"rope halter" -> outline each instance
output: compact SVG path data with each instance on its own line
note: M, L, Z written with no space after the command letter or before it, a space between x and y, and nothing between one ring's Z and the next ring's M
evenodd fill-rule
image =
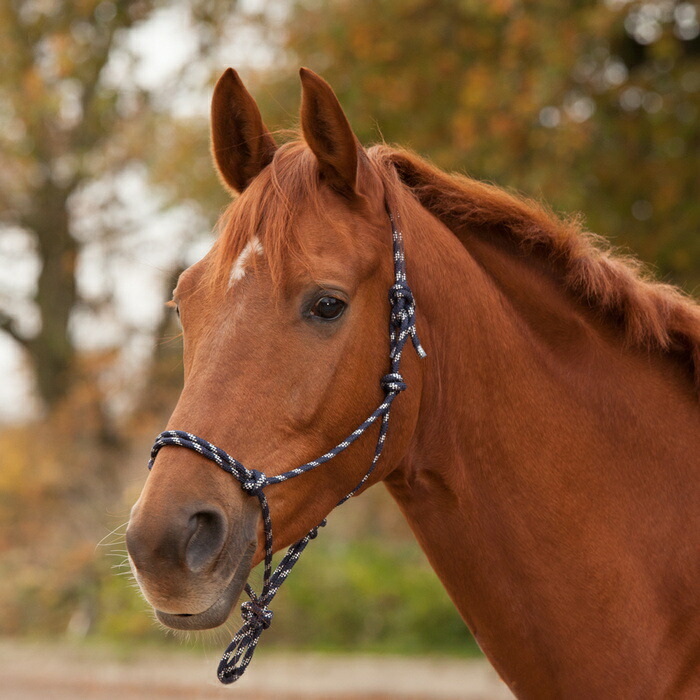
M269 605L310 541L316 538L319 528L327 524L325 519L289 548L276 568L272 570L273 545L272 528L269 506L264 491L267 486L283 482L312 470L327 462L345 450L378 420L380 425L374 456L368 470L355 488L339 501L340 505L356 494L367 482L381 456L385 443L393 400L408 387L399 371L402 352L409 336L419 357L424 358L426 354L419 341L415 324L416 305L412 292L407 283L403 239L392 215L387 208L392 229L394 269L394 283L389 291L390 313L389 331L390 345L390 371L379 380L385 395L381 403L365 421L340 443L320 457L301 466L275 476L268 476L257 470L247 468L223 450L191 433L178 430L168 430L158 436L152 449L148 469L152 468L158 452L166 445L182 447L195 451L235 477L239 481L243 491L259 500L263 518L265 542L265 552L262 590L258 596L247 583L245 590L250 599L241 605L243 624L225 651L218 667L218 679L225 684L233 683L242 676L249 664L263 631L270 627L273 615Z

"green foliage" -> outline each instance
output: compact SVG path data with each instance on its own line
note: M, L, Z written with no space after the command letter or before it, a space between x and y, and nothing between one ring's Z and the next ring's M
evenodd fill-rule
M269 642L295 647L350 651L408 653L479 653L477 646L436 576L415 544L410 542L387 542L377 537L344 543L320 536L307 551L277 599L275 624L269 631Z

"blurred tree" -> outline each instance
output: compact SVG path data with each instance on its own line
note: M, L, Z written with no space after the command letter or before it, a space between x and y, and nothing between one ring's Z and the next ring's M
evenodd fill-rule
M700 174L700 30L697 4L675 0L537 0L492 0L486 3L469 0L297 0L269 35L281 37L281 49L291 69L302 63L321 73L332 83L360 138L366 143L382 138L414 148L448 169L468 168L470 174L544 198L560 210L584 210L593 229L610 236L660 266L662 273L689 288L700 283L700 198L696 189ZM271 99L264 107L273 124L284 122L295 108L298 90L277 66L275 74L259 75ZM275 18L268 13L261 18L267 27Z
M146 162L160 172L160 182L172 182L183 163L166 174L158 158L166 154L171 167L175 162L174 150L182 142L171 112L173 100L210 78L202 55L217 45L235 4L227 0L194 0L176 3L152 0L3 0L0 4L0 114L0 232L22 231L39 260L36 286L29 293L37 323L29 323L0 295L0 328L25 350L36 379L37 392L49 408L65 398L78 374L75 316L112 304L108 291L102 296L83 292L78 279L78 259L88 244L125 234L122 224L109 211L107 216L87 216L77 211L79 198L95 201L99 196L93 185L124 172L136 162ZM141 66L130 36L164 8L180 10L187 19L187 41L193 45L187 60L166 82L145 87L133 78ZM206 143L206 128L199 126L198 140ZM189 171L189 188L197 180L196 171ZM156 127L164 122L172 122L160 134ZM181 128L190 136L192 130L185 121ZM163 145L163 136L170 136L171 142ZM199 73L191 80L195 64ZM206 146L200 155L208 157Z

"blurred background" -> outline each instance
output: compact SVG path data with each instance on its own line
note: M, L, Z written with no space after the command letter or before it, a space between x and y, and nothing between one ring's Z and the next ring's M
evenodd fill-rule
M559 212L580 212L587 226L655 267L659 277L693 293L700 281L700 11L697 3L673 0L178 0L0 0L0 579L0 634L5 640L106 647L127 655L167 646L206 652L212 669L230 631L183 640L159 630L129 578L123 537L128 511L145 480L148 449L175 404L182 381L180 331L166 302L179 272L202 256L213 240L212 226L228 200L215 176L209 155L207 118L213 81L230 64L239 70L271 129L295 127L299 100L298 66L307 65L330 81L363 143L383 140L409 146L438 164L547 201ZM381 486L335 513L278 598L275 625L265 634L264 648L380 654L479 655L477 648Z

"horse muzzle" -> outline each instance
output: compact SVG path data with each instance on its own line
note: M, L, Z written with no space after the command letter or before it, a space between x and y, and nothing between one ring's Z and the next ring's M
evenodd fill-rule
M204 611L197 613L170 613L154 608L157 619L167 627L180 630L201 630L214 628L223 624L228 618L233 607L241 595L251 569L251 564L258 544L254 541L249 544L248 549L234 573L231 580L217 600Z
M133 508L126 536L129 558L136 580L147 601L152 605L159 621L170 628L188 630L213 628L225 622L245 586L257 547L257 528L259 517L254 503L235 519L235 528L221 507L210 503L192 502L179 506L171 499L163 499L150 503L142 497Z

